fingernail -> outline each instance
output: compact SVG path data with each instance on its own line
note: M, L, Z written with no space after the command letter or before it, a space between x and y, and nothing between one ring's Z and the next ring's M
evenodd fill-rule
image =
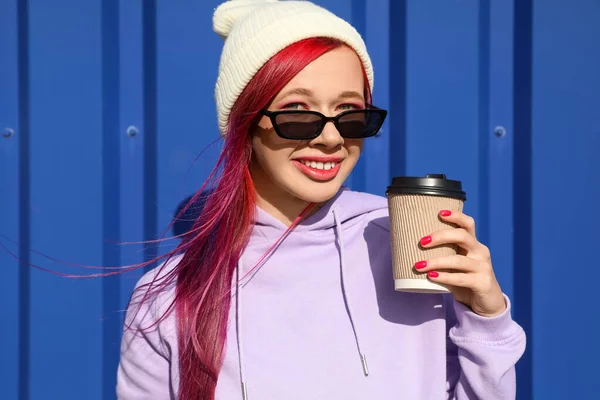
M439 275L438 272L433 271L429 271L428 274L428 276L432 278L436 278L440 276Z
M432 242L432 237L430 236L425 236L420 240L420 244L423 246L424 246Z
M447 217L451 215L453 213L449 210L443 210L440 212L440 216L445 217Z
M426 267L427 265L427 261L420 261L416 263L415 264L415 268L418 269L422 269Z

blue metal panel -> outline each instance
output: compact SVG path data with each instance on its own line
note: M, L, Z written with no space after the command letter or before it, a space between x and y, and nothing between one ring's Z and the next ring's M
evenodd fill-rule
M532 290L532 265L531 253L532 237L531 214L532 201L531 192L532 188L531 165L532 144L531 139L531 105L532 57L531 53L532 45L532 0L523 0L514 3L514 46L513 50L514 58L514 78L513 85L514 95L513 108L514 128L513 153L514 157L513 174L513 215L514 237L514 288L515 318L527 334L528 342L526 351L517 366L517 393L519 398L532 399L532 349L534 345L535 333L532 329L532 310L531 306Z
M157 100L157 158L153 161L157 163L158 195L157 209L158 217L158 230L155 234L161 235L172 220L177 207L182 200L199 189L214 166L221 147L220 141L208 148L194 164L195 158L211 143L219 138L213 94L222 41L212 30L212 13L219 1L202 1L186 0L175 2L161 2L157 4L157 89L160 94ZM173 248L176 243L175 239L161 243L160 252Z
M120 96L119 102L120 112L120 121L118 130L120 157L120 214L121 218L120 231L121 241L128 243L121 247L121 258L120 265L128 266L140 263L144 261L142 244L133 244L144 240L144 147L143 60L142 0L119 2L119 24L120 40L119 52L120 72L119 76ZM120 308L125 309L133 289L144 270L140 269L121 276Z
M144 245L139 243L144 240L144 141L145 134L144 125L144 73L144 63L143 42L144 36L142 0L119 2L119 103L119 126L116 134L119 139L115 151L119 150L120 212L120 240L126 243L120 249L120 265L128 266L144 262ZM122 328L124 312L134 287L144 272L143 268L120 275L120 289L119 304ZM105 399L115 398L115 384L104 382ZM118 342L112 350L117 357L119 353ZM116 380L116 368L111 377Z
M30 301L31 286L30 281L30 269L25 267L30 264L31 224L31 178L30 155L30 96L29 23L28 4L24 1L18 1L17 6L18 34L18 81L19 91L18 98L19 120L18 124L19 134L19 233L18 239L20 268L19 273L19 378L19 398L28 399L30 392L29 388L30 360L31 349L30 342L31 337L30 316L31 312Z
M491 247L498 279L513 301L515 317L529 333L528 351L518 367L519 399L591 398L595 393L593 366L600 353L593 333L600 325L585 305L596 304L584 269L594 258L593 247L579 242L597 238L595 206L600 202L600 190L594 175L600 168L594 149L600 148L599 77L600 4L592 0L532 2L385 0L319 0L320 4L353 23L366 40L376 73L374 104L391 110L381 136L367 141L362 158L348 182L355 189L382 194L392 175L442 172L463 181L469 196L466 211L477 219L480 239ZM0 2L0 234L21 244L20 250L4 238L2 242L26 264L30 261L29 248L71 263L98 265L132 265L156 254L156 245L115 245L115 241L133 242L157 238L168 226L179 203L199 188L217 160L221 145L218 141L200 156L188 174L196 156L218 137L213 92L222 42L212 30L212 11L222 0L163 2L152 0L62 0L50 3L39 0L7 0ZM3 278L0 282L0 339L6 348L0 362L0 399L113 399L123 309L142 270L109 279L71 281L19 266L8 253L0 251ZM31 262L72 274L90 271L65 267L33 254ZM7 126L16 132L10 139L1 136ZM555 322L560 315L570 315L568 325ZM498 137L493 130L501 125L507 133ZM560 274L564 266L582 273ZM161 253L176 243L161 244Z
M375 2L365 2L366 33L366 42L375 72L374 96L373 103L380 108L389 109L390 101L390 29L389 24L390 0L379 0ZM395 153L390 149L391 136L396 134L391 116L385 123L379 135L372 139L366 140L362 156L364 163L364 185L361 189L368 192L384 196L386 188L391 183L390 168L390 158Z
M101 266L103 259L102 151L101 22L102 10L100 1L63 0L59 1L31 0L29 4L31 35L30 39L31 83L31 165L32 249L68 262ZM30 391L32 399L100 399L102 392L102 365L103 301L101 280L69 280L38 271L31 271L31 334ZM34 263L50 266L48 260L35 255L31 258ZM53 269L63 269L60 264L52 264ZM82 269L69 269L69 272L81 273Z
M406 0L394 0L389 3L389 51L389 111L387 124L390 128L382 132L389 135L389 149L385 152L388 153L390 177L406 175L406 148L407 144L406 129L406 111L407 79L406 75L407 61L406 35L407 27L406 18L407 9Z
M479 110L478 74L479 64L478 53L479 3L473 0L460 2L428 2L407 0L407 69L406 73L407 87L406 113L407 119L407 174L412 175L424 175L428 173L445 173L449 178L462 180L468 195L466 211L478 220L479 214L478 170L479 162L478 154L479 136L478 116Z
M143 183L144 193L144 241L156 240L157 224L157 164L156 160L157 154L157 83L156 72L157 68L156 41L156 0L148 0L143 3L142 14L143 49L143 99L144 121L144 179ZM149 243L144 243L144 256L147 261L155 259L157 254L157 246ZM153 266L147 266L147 270Z
M535 399L581 399L598 398L597 361L600 357L598 298L596 283L598 257L597 252L600 194L600 159L597 154L600 147L600 23L600 2L593 0L573 2L563 1L535 2L533 9L532 164L532 270L533 284L532 299L534 339L533 346L533 391Z
M357 30L362 36L365 41L367 40L366 15L366 4L365 0L351 0L350 2L338 1L337 4L331 4L329 9L338 8L345 8L351 10L351 15L349 19L347 19ZM345 184L354 190L361 191L365 191L368 179L366 169L367 160L366 159L366 151L363 151L354 168L350 175L347 178ZM371 140L367 142L373 142Z
M481 209L479 226L484 230L479 232L480 239L489 246L492 254L494 267L497 278L503 290L513 302L513 316L517 316L515 310L520 306L514 300L514 226L513 199L514 195L513 184L513 151L515 131L513 124L513 61L514 6L512 1L503 2L487 1L481 3L480 36L480 60L486 55L486 63L480 63L480 105L482 109L480 116L480 134L483 139L479 148L480 166L483 166L480 177L480 191L486 194L480 200ZM529 379L526 375L519 374L518 382L519 389L518 398L528 398L522 390L523 383ZM483 32L487 33L484 40Z
M480 176L480 184L487 187L487 200L481 204L487 215L487 231L484 238L488 243L494 257L494 264L497 277L504 291L509 297L513 299L513 227L512 223L513 207L512 203L513 193L513 141L515 133L513 127L513 44L513 20L514 10L512 2L502 2L488 1L489 50L486 76L489 81L488 88L487 117L480 126L480 136L488 138L488 148L480 148L480 159L487 159L488 166L487 175ZM503 135L502 127L507 132ZM483 103L483 95L479 99ZM486 71L480 71L481 75Z
M102 37L101 45L102 57L101 81L102 143L102 208L103 266L115 266L120 264L120 248L118 243L121 219L120 210L120 194L119 187L120 177L119 132L119 72L119 0L103 0L102 5L102 23L101 27ZM102 398L106 400L114 398L116 383L116 376L115 371L118 366L122 321L121 314L117 313L120 303L120 276L110 276L102 279L102 307L103 322L102 327Z
M19 159L18 90L18 61L17 53L18 39L17 16L17 0L0 2L0 54L2 58L0 65L0 246L6 246L14 255L19 256L18 243L19 238ZM0 343L4 344L3 355L0 359L0 397L6 399L17 399L19 390L19 344L19 262L0 247L0 266L3 272L0 281L0 304L3 310L0 316Z
M490 1L480 1L479 5L478 26L478 95L479 111L477 116L478 122L478 175L479 213L477 223L477 235L479 240L483 243L489 245L490 228L489 223L490 216L489 207L490 178L489 173L490 168L489 151L490 139L489 135L490 93L490 56L491 50L490 41L491 35L490 20L491 18Z

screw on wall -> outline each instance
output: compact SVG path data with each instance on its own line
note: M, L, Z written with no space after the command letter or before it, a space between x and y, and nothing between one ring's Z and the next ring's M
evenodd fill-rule
M129 137L134 137L138 135L139 133L139 132L138 128L132 125L127 128L126 132Z
M12 128L5 128L2 133L3 138L9 139L10 138L14 136L15 132Z
M505 128L502 126L496 126L494 130L494 134L499 138L505 137L507 133Z

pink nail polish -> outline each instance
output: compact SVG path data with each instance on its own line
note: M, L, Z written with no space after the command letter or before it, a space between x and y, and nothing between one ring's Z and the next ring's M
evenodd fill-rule
M428 271L428 276L432 278L436 278L439 277L439 273L434 271L430 271L429 273Z
M451 215L453 213L449 210L443 210L440 212L440 216L445 217L447 217Z
M430 236L425 236L420 240L420 244L423 246L424 246L432 242L432 237Z
M427 265L427 261L420 261L416 263L415 264L415 268L418 269L422 269L426 267Z

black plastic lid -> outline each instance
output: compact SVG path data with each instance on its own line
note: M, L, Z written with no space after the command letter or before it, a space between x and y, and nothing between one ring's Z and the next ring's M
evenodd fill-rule
M429 174L425 177L397 177L393 178L392 183L387 189L387 194L401 194L424 195L428 195L454 198L466 201L466 194L462 189L462 182L454 180L448 180L444 174Z

